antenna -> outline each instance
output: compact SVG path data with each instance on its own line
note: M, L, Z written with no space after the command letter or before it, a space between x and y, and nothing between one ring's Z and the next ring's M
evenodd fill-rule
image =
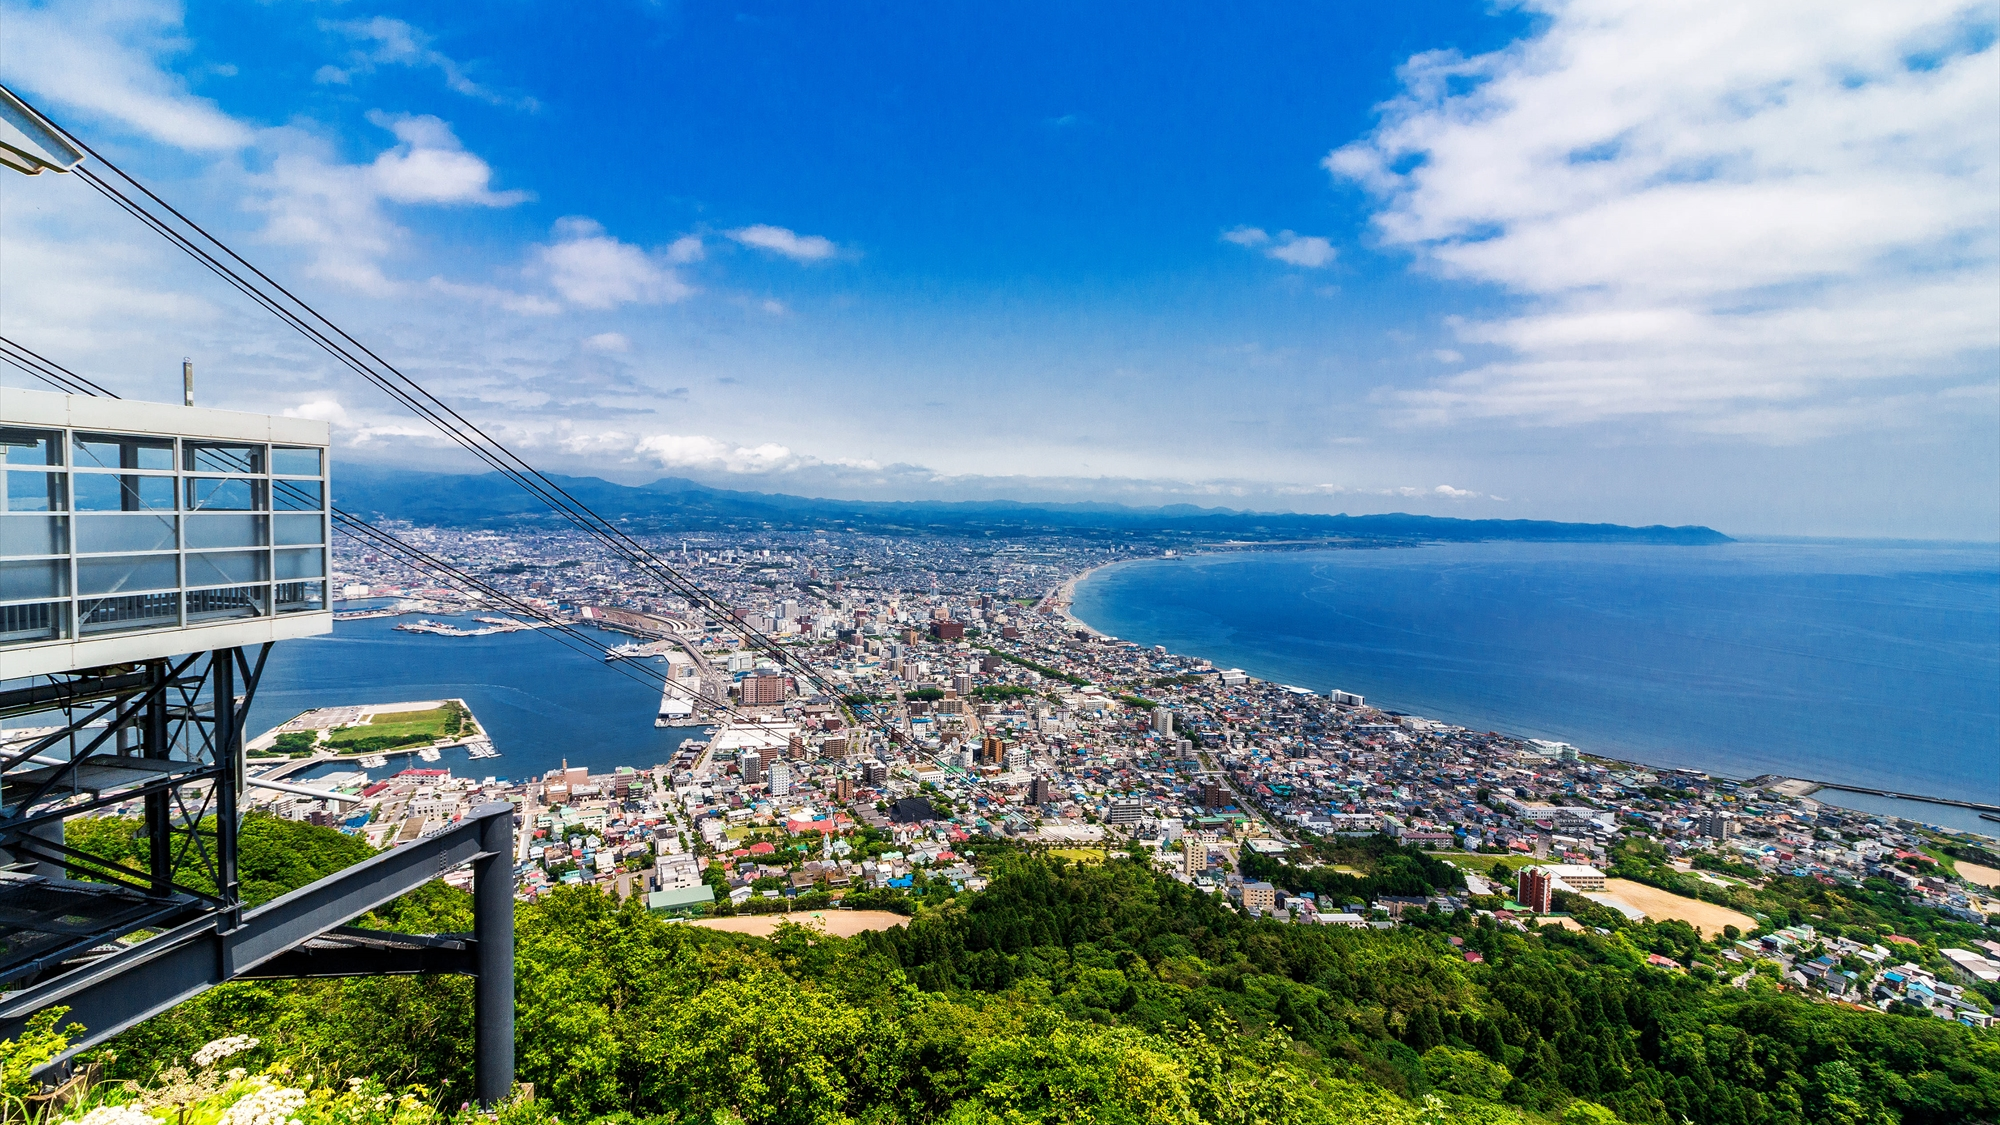
M194 406L193 366L190 358L184 356L182 367L184 390L184 405L188 407Z

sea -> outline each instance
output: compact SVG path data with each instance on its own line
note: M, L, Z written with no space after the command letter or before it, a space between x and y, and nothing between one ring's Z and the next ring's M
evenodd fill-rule
M659 681L629 676L616 663L570 648L545 631L523 631L468 638L401 632L393 626L417 619L407 616L335 622L333 634L274 645L246 723L253 737L311 708L462 698L490 736L499 758L471 760L464 749L444 750L438 762L423 762L413 752L388 754L386 767L370 773L376 779L409 768L450 768L456 776L521 780L536 778L566 763L600 773L622 765L643 768L668 761L683 741L704 737L707 727L654 727L660 696ZM330 763L293 775L298 781L358 768L347 762ZM629 637L584 626L582 630L608 647L631 641Z
M1078 586L1071 611L1094 629L1290 685L1363 694L1371 705L1509 735L1567 742L1588 753L1741 779L1767 774L2000 805L2000 545L1784 540L1686 546L1501 542L1307 551L1245 551L1125 562L1095 571ZM1819 801L1996 836L2000 828L1969 809L1824 789Z

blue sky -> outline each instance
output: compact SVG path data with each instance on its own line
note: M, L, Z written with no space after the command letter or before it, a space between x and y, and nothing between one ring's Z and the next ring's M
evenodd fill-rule
M1990 5L1532 3L1365 5L457 5L0 1L0 77L329 310L343 325L548 467L635 482L673 474L744 489L869 497L1016 498L1708 524L1736 533L2000 538L2000 74ZM173 398L180 356L196 358L204 402L329 419L348 460L452 467L431 437L64 176L0 180L0 329L132 397Z

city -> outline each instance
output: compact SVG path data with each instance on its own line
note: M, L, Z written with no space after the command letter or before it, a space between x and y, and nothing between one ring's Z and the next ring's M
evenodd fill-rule
M1350 692L1317 693L1097 633L1067 613L1075 578L1096 566L1149 551L1054 539L996 544L822 533L674 539L652 545L733 607L727 620L619 576L579 536L531 530L503 533L404 528L398 533L556 619L598 624L633 637L613 652L665 668L661 716L632 715L633 723L700 723L666 763L569 763L541 778L482 779L428 767L326 774L315 783L350 799L324 803L300 792L263 794L281 815L348 827L377 846L434 832L485 800L506 799L519 808L519 894L587 882L672 915L721 915L897 905L898 899L980 890L982 842L1001 841L1083 861L1135 856L1252 914L1301 923L1393 927L1407 910L1477 910L1511 925L1590 925L1610 909L1630 918L1681 918L1717 944L1724 964L1663 962L1743 982L1761 972L1828 1001L1918 1005L1938 1016L1985 1027L2000 989L2000 948L1991 933L1932 951L1929 967L1912 959L1912 938L1770 912L1764 884L1892 888L1905 906L1979 926L2000 913L1990 868L1939 852L1949 833L1821 803L1784 777L1732 780L1600 758L1562 743L1508 737L1378 708ZM1422 895L1340 896L1258 878L1258 873L1311 871L1313 842L1372 838L1445 859L1463 882ZM337 550L335 580L358 615L492 615L480 598L419 581L393 559ZM748 646L746 626L773 638L814 673L808 679ZM332 756L310 742L268 777Z

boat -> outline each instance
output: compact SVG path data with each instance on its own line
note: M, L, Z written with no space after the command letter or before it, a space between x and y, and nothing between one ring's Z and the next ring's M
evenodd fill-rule
M428 762L434 762L440 760L441 756L441 751L434 747L426 747L418 751L418 757L422 760Z
M604 658L607 662L646 655L646 646L638 643L626 643L608 649Z
M358 764L367 769L377 769L385 767L387 763L386 755L375 754L361 757Z
M476 739L466 743L469 760L480 760L494 758L501 756L488 740Z

